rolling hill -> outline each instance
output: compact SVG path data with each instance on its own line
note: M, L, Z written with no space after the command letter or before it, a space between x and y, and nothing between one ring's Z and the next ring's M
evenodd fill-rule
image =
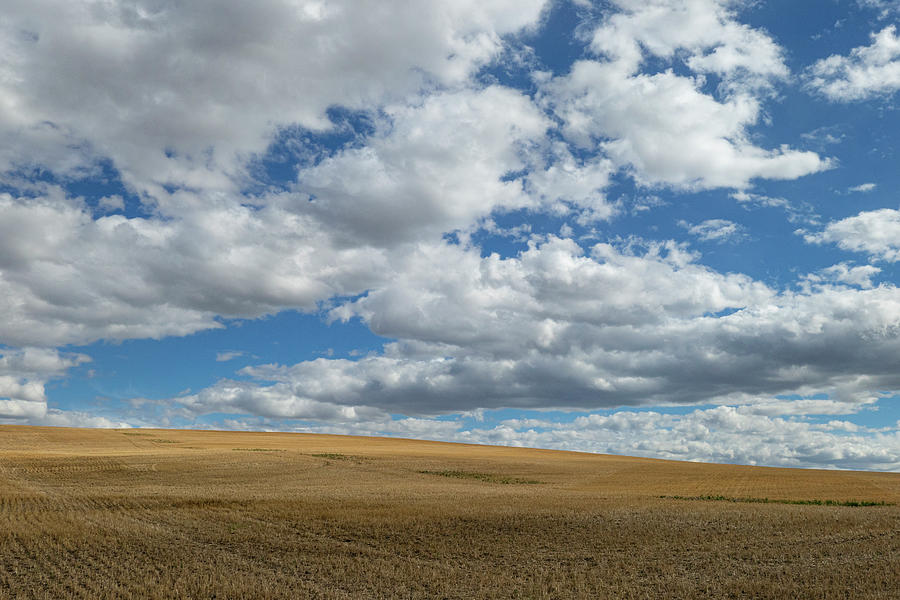
M786 469L676 462L593 454L394 439L303 434L166 430L105 430L0 426L0 598L599 598L716 597L743 598L889 598L900 588L900 474Z

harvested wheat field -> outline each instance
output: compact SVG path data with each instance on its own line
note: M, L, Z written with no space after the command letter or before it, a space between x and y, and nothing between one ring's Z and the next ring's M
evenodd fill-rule
M97 430L6 426L0 428L0 598L896 598L900 593L900 474L776 469L674 462L576 453L388 439L296 434L142 430Z

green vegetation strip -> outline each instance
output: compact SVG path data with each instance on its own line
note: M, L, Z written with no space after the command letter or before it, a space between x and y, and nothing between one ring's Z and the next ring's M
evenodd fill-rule
M281 449L259 448L232 448L233 451L257 452L285 452L285 450Z
M803 500L778 499L745 497L729 497L718 495L692 496L663 495L658 498L665 499L705 501L719 501L737 503L789 504L794 505L842 506L853 507L892 506L895 504L882 501L866 501L848 500L844 501L832 500L821 500L817 499Z
M462 471L446 470L442 471L424 470L419 473L452 478L477 480L490 483L507 484L539 484L543 482L535 480L504 476L485 473Z

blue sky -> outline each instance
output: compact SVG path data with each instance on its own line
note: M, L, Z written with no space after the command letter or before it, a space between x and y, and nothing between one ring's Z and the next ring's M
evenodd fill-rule
M11 6L0 20L0 290L0 422L70 426L256 429L397 436L748 464L900 471L900 211L896 200L900 37L895 29L900 3L881 0L771 2L712 0L499 0L364 4L348 1L191 2L39 0Z

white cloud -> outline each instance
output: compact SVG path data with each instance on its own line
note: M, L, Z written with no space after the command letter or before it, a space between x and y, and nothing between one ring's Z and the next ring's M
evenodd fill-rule
M685 62L694 72L715 74L730 81L733 86L740 81L746 85L748 76L755 82L765 84L769 78L785 78L789 73L783 61L781 48L764 32L736 22L731 2L726 0L616 0L615 4L622 10L611 16L595 31L592 42L592 50L607 56L633 72L644 61L644 52L657 57L671 58L679 51L686 52Z
M312 202L302 197L292 209L313 215L325 226L337 232L349 243L369 242L378 246L392 246L412 239L439 238L441 233L469 227L495 210L508 210L537 204L523 190L522 180L502 181L505 174L528 167L528 147L540 142L551 122L523 95L507 88L493 86L477 91L463 91L432 95L422 100L421 104L387 107L389 122L382 125L383 132L369 140L366 146L341 152L299 173L297 190L313 197ZM594 187L605 185L602 174ZM597 180L590 172L583 177Z
M96 217L81 200L66 197L62 189L7 172L5 181L29 192L0 195L0 340L16 346L85 343L98 339L157 338L221 326L216 315L251 318L288 308L310 310L332 297L362 293L390 276L391 253L455 229L473 228L493 211L565 201L610 213L596 189L606 184L602 160L566 170L571 186L545 199L540 182L555 177L558 166L539 164L550 120L522 94L500 86L472 89L470 75L504 50L503 36L538 23L544 0L429 1L413 11L369 3L272 0L252 6L239 2L154 3L114 1L96 4L41 0L5 6L0 64L0 133L9 152L0 151L0 169L48 170L59 179L97 174L97 159L108 159L145 204L147 216L126 218L121 194L100 198ZM336 105L368 111L378 128L364 148L343 150L301 171L295 191L246 198L238 192L250 160L268 146L279 127L328 129L327 109ZM534 184L502 180L508 172L533 168Z
M806 73L808 85L831 100L841 102L857 101L879 95L891 94L900 88L900 39L896 34L896 25L889 25L880 31L871 35L872 43L868 46L861 46L853 49L848 56L832 55L813 64Z
M836 282L859 286L860 287L866 289L873 287L871 279L876 275L881 272L880 268L870 265L852 266L846 262L842 262L831 266L821 270L816 273L807 275L806 280L812 283L829 282Z
M831 222L820 232L802 232L807 243L833 243L842 249L857 252L864 252L876 259L892 262L900 261L900 211L886 208L877 210L862 212L855 216Z
M878 19L886 19L900 12L900 1L896 0L857 0L857 2L861 7L874 9L878 11Z
M687 229L688 233L697 237L702 241L709 241L721 243L737 240L744 236L744 228L740 225L729 220L721 219L709 219L697 224L691 224L684 221L680 221L679 225Z
M31 418L28 420L29 424L59 427L66 427L111 428L131 428L133 425L126 421L95 415L81 411L76 411L62 410L50 408L40 418Z
M551 239L516 258L480 257L478 251L450 245L423 247L399 264L393 282L333 311L334 318L361 317L376 334L400 340L386 346L384 354L354 361L320 359L293 364L249 367L240 372L254 379L249 388L267 390L257 409L252 396L240 407L251 414L305 415L320 403L421 416L483 408L594 408L665 403L770 403L776 394L826 395L850 408L873 401L879 391L900 389L893 358L900 350L900 291L892 285L869 289L821 285L803 291L779 293L745 276L720 274L692 262L692 257L675 245L653 246L640 252L598 243L586 257L571 240ZM231 392L219 394L215 386L206 390L202 406L230 405ZM865 272L848 269L844 277L865 282Z
M670 0L650 2L617 2L624 11L608 17L595 32L592 49L606 60L577 60L568 75L545 82L542 87L545 100L563 120L563 131L568 139L584 147L601 149L618 168L627 168L641 184L700 189L721 187L744 188L755 178L792 179L829 168L831 163L815 154L782 146L771 151L752 144L748 130L760 119L760 93L765 93L769 82L787 76L780 49L765 33L734 22L728 3L709 0L691 2ZM639 72L646 56L650 56L672 61L679 60L695 74L691 77L677 75L672 69L651 73ZM707 75L715 75L723 80L721 100L703 91Z
M722 406L695 411L684 415L625 411L577 418L573 423L543 423L540 429L513 422L488 429L481 429L455 434L454 440L521 446L533 446L708 462L758 464L774 466L890 470L900 470L900 433L895 430L881 433L842 427L837 422L826 428L804 421L756 414L746 406Z
M785 212L789 221L793 223L799 222L811 225L818 225L821 219L812 206L804 202L791 201L782 197L776 197L742 191L733 192L730 196L746 208L754 207L773 208L780 208Z
M209 192L179 191L168 196L156 215L129 218L119 213L95 218L84 203L48 185L37 198L0 194L0 280L6 292L0 300L0 338L14 345L54 345L116 339L181 335L221 326L215 316L254 318L288 308L313 310L331 297L361 293L393 276L391 265L422 240L439 240L443 232L473 228L494 211L556 203L526 189L521 180L503 181L504 175L531 165L548 122L527 98L506 88L488 87L478 91L457 91L431 95L415 105L388 108L389 118L365 148L343 151L299 173L296 190L257 197L252 205L244 204L245 198ZM561 195L582 208L609 213L602 198L562 190ZM588 174L593 186L606 180ZM546 179L548 171L537 170L534 177Z
M249 4L240 0L175 3L150 1L71 2L67 0L39 0L5 4L0 46L0 132L6 142L0 152L0 169L41 167L60 172L86 168L97 157L111 157L127 182L159 195L161 183L211 189L233 189L232 177L240 174L246 157L265 149L277 127L294 123L317 130L330 126L324 111L335 104L365 110L432 86L459 86L477 68L502 51L502 36L536 23L545 0L435 0L418 4L414 10L351 0L329 2L278 0Z
M272 418L285 418L324 421L351 421L368 420L388 417L383 411L363 406L351 406L331 401L315 400L297 395L287 384L276 384L272 386L259 386L244 382L223 380L211 387L207 388L196 394L181 396L175 400L191 414L226 413L249 414Z
M848 188L848 192L858 192L865 193L873 191L877 188L877 184L870 182Z
M144 218L111 213L96 219L84 204L45 184L34 196L0 195L0 339L17 346L85 343L95 340L183 335L220 325L215 316L252 318L290 308L311 310L331 298L384 287L410 253L454 230L472 230L495 212L518 208L579 212L579 222L611 218L617 209L602 195L619 150L607 148L612 157L577 158L564 144L548 142L544 134L552 123L525 95L499 86L465 89L465 76L501 49L499 35L536 22L542 3L431 3L422 15L392 21L389 45L377 25L396 11L374 9L354 11L337 2L321 13L319 4L286 5L275 1L249 14L243 5L151 6L106 4L92 12L72 3L59 6L49 0L16 7L9 19L32 36L10 38L14 51L3 68L21 84L7 94L20 130L50 119L60 131L79 127L88 150L110 155L129 181L153 193L154 213ZM228 192L233 171L263 145L278 122L323 127L322 110L337 101L352 107L380 101L383 115L372 117L377 129L361 148L347 148L300 171L295 190L248 199ZM721 119L727 130L702 133L696 165L711 163L701 150L719 157L718 142L730 149L756 108L753 101L737 99L721 104L697 91L691 81L668 73L649 77L668 90L659 92L702 102L693 124ZM721 26L714 42L734 45L746 59L733 69L778 77L776 50L769 46L763 61L748 44L761 35L731 23L728 11L706 2ZM673 183L703 180L703 185L736 185L752 175L730 163L715 173L661 175L664 167L650 169ZM618 114L610 104L608 119L630 121L620 145L663 133L675 120L644 124L644 115ZM606 24L637 40L644 39L643 13L633 11L627 20ZM688 42L676 36L661 54L686 45L702 65L712 37ZM422 94L422 76L438 79L447 88ZM168 193L156 185L176 181L197 187ZM122 210L123 199L107 195L100 208ZM626 77L624 90L640 88L642 76ZM65 84L73 90L68 99L50 92ZM90 77L73 79L88 61L92 66ZM241 19L240 35L220 33ZM60 65L50 59L63 49L69 51ZM356 65L335 75L332 70L348 61ZM663 13L686 19L678 10L662 7ZM597 62L584 62L585 68L614 68ZM88 30L93 42L75 47ZM507 173L526 173L507 181ZM379 68L363 68L369 59Z
M225 351L221 352L217 352L215 360L218 362L226 362L243 356L246 354L242 351Z
M777 398L762 400L750 405L744 405L740 407L741 411L747 414L775 417L781 416L796 417L831 415L847 415L857 413L863 410L871 409L879 399L878 395L857 399L858 401L849 403L844 400L829 398L803 398L783 399Z
M801 134L801 138L813 145L821 148L840 143L846 138L846 134L842 130L841 125L829 125L820 127L808 132Z
M128 218L117 214L94 219L84 205L53 190L40 198L19 198L0 194L0 282L5 292L0 298L0 339L15 346L85 343L98 339L158 338L169 335L183 335L204 329L221 327L214 316L255 317L287 307L313 309L317 302L342 293L356 293L380 280L377 274L386 270L385 252L365 246L338 247L314 219L274 205L259 208L240 205L237 201L212 195L176 194L172 200L181 203L174 218Z
M753 404L699 409L683 414L670 414L654 411L619 411L609 414L590 414L561 422L548 418L527 418L509 419L492 426L477 425L473 428L461 418L436 420L427 418L378 419L299 425L289 429L305 432L389 436L524 447L535 447L694 461L797 467L885 470L900 471L900 434L896 426L874 430L846 421L834 420L820 424L805 418L810 415L843 413L818 412L816 406L806 405L806 413L770 411L762 414ZM215 427L245 429L286 429L284 423L265 420L244 420L236 423L225 421ZM792 409L803 401L790 401L783 404Z
M17 419L27 419L33 422L45 418L48 413L45 386L48 380L62 376L69 369L89 361L89 357L82 354L68 353L62 354L55 350L38 348L4 349L0 347L0 420Z
M525 183L527 192L534 197L535 201L558 213L567 213L570 207L581 210L579 220L583 223L608 219L616 214L616 205L608 201L602 190L608 185L610 176L615 170L612 163L609 159L599 156L590 159L578 161L563 143L554 143L549 150L550 162L546 167L539 165L528 176Z
M101 197L98 203L98 207L106 212L125 211L125 203L123 197L119 195Z

